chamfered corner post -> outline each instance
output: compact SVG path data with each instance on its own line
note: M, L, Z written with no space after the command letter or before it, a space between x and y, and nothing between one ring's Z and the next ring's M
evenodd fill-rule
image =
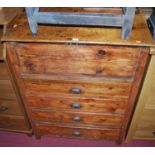
M124 39L128 39L130 36L132 30L135 14L135 12L136 8L134 7L126 7L128 8L124 9L125 13L123 22L122 29L121 38Z
M38 25L38 24L34 16L34 14L38 12L39 10L39 8L37 7L27 7L25 8L27 16L30 29L34 37L35 36L37 35Z

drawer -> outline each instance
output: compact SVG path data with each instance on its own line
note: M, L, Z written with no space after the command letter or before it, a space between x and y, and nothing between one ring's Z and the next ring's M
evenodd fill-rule
M26 121L25 120L23 116L7 115L0 115L0 129L11 130L17 131L28 130L29 128L29 126L28 126Z
M36 124L35 126L37 133L37 135L42 136L58 136L65 137L78 138L95 139L103 139L114 140L118 140L119 134L119 130L117 129L106 129L88 128L72 127L64 126L60 126L48 125Z
M147 109L145 108L142 113L141 120L141 121L146 122L151 122L149 121L154 122L155 125L155 109Z
M121 126L123 116L111 115L106 115L94 113L77 113L73 112L55 111L44 111L31 109L31 110L30 114L33 120L33 121L40 122L50 122L67 123L82 124L86 124L91 126L95 125L100 126L106 125L104 126L110 126L117 127L117 128Z
M60 109L67 110L71 110L77 112L81 111L86 112L94 112L103 113L120 114L124 114L127 101L125 100L110 100L104 99L98 100L100 99L86 98L81 98L65 97L67 98L59 97L50 97L32 96L26 96L29 106L29 107L42 109L49 110L55 109L56 110L62 110Z
M21 111L19 103L18 104L17 100L5 100L7 99L3 100L5 99L0 99L0 114L9 114L22 115L22 111Z
M150 129L144 129L136 130L134 138L137 139L146 139L155 140L155 127L154 130Z
M135 67L137 60L137 56L139 52L137 52L138 48L114 46L92 45L78 45L52 44L32 43L26 44L22 43L16 45L16 50L22 73L40 73L49 74L53 73L60 74L67 74L88 75L107 76L128 77L132 77L134 73Z
M138 123L137 129L135 135L136 139L138 136L138 138L149 139L155 139L155 114L154 116L155 112L155 109L144 109L140 120Z
M10 79L9 76L6 64L5 63L3 60L0 60L0 80L3 80Z
M155 130L155 109L144 109L142 113L142 115L138 123L137 129L140 130Z
M147 100L145 105L145 108L148 108L155 109L155 100L154 91L155 89L150 91L153 93L148 95L150 96L147 97Z
M127 99L129 95L131 83L127 81L123 82L124 81L114 80L103 80L103 82L101 83L88 83L65 81L50 80L46 80L34 79L36 80L30 79L24 79L25 89L25 91L27 95L38 94L44 94L44 96L48 96L55 95L64 96L69 95L67 96L82 97L93 97L104 98L108 97L113 98L123 98Z
M3 99L16 99L15 93L13 88L12 85L11 81L9 80L0 80L0 98Z

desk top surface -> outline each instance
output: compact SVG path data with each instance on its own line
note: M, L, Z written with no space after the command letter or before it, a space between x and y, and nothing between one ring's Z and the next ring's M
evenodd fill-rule
M130 38L125 40L126 39L121 39L120 34L121 36L121 28L97 27L90 27L66 26L44 25L39 25L38 30L37 36L33 37L28 24L28 22L26 16L24 13L17 15L15 19L8 25L8 28L6 33L1 40L6 41L31 42L38 42L65 43L69 43L102 44L116 45L143 46L155 46L155 40L154 42L147 26L146 20L141 10L140 13L135 15L134 23L131 34ZM78 8L51 8L49 9L53 11L66 12L97 12L101 13L106 12L105 9L99 8L101 9L97 9L85 8L84 9ZM115 9L111 10L106 9L106 10L114 12L119 13L119 11Z

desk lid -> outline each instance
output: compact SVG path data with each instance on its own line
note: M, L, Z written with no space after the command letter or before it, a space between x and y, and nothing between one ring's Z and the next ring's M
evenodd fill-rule
M154 42L147 26L146 20L142 11L139 12L141 13L136 14L133 27L130 38L125 40L120 38L121 30L120 28L98 27L89 27L67 26L63 26L43 25L39 25L37 36L33 37L28 24L28 22L26 16L24 13L18 15L8 26L8 28L6 34L2 37L2 41L8 41L29 42L37 42L58 43L68 43L101 44L118 45L141 46L155 46L155 40ZM78 12L82 12L91 11L87 8L82 8L84 9L78 8L47 8L53 11L65 12L70 11ZM101 9L97 9L94 11L101 13L101 12L105 12L110 10L106 9L99 8ZM113 9L112 11L118 13L118 10Z

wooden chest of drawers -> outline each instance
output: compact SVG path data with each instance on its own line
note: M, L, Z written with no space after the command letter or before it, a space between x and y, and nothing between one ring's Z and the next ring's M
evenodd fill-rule
M129 40L120 40L118 29L99 28L77 27L40 26L37 37L33 37L28 27L27 21L24 15L17 17L15 21L10 24L7 33L2 39L7 42L7 49L8 57L12 64L15 76L31 122L34 132L36 136L46 136L53 135L57 136L70 137L94 139L107 139L121 142L125 134L127 126L133 107L147 61L147 59L150 49L150 44L145 39L141 38L141 34L137 29L142 26L142 30L150 37L149 32L146 28L146 24L143 19L141 14L136 17L139 23L135 23L135 27L133 33L133 39ZM140 39L147 44L135 42ZM113 35L108 32L114 32ZM74 40L75 37L80 39ZM13 27L16 23L16 28Z
M154 51L151 53L150 60L145 77L140 95L138 99L138 102L133 115L130 127L128 132L126 141L129 142L134 139L153 140L155 140L155 92L155 69L154 71L155 63L155 48Z
M0 130L13 131L17 132L32 133L32 132L29 121L28 121L26 113L24 109L24 108L21 97L20 96L14 80L14 76L11 73L11 71L9 65L10 65L6 58L5 48L3 43L1 41L0 44ZM4 9L0 10L0 39L2 36L4 32L5 34L6 28L7 23L14 18L17 13L21 12L21 9L19 8L2 8Z
M18 91L14 82L13 78L9 72L9 70L7 66L6 60L0 60L0 130L14 131L19 132L31 133L31 131L32 131L28 120L24 110L22 101L19 95Z

